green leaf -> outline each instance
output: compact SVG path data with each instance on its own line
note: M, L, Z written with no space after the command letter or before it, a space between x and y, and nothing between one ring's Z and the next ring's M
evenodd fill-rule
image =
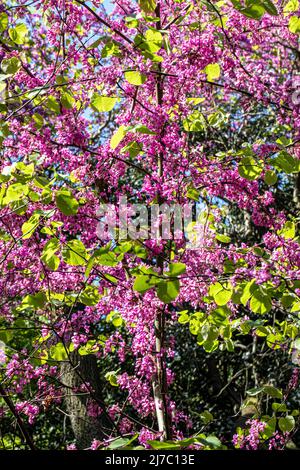
M46 104L48 109L51 111L52 111L57 114L61 113L60 112L60 107L59 103L55 97L51 95L50 95L47 100Z
M99 112L107 112L111 111L114 107L117 101L117 97L101 96L103 95L94 94L91 101L91 104L94 109Z
M284 417L280 417L278 421L278 423L279 427L282 432L290 432L294 429L295 425L295 420L293 416L291 415L287 415Z
M17 25L13 28L9 29L9 36L13 42L19 45L24 44L26 35L27 35L28 31L28 30L25 24L22 23Z
M75 100L71 93L64 91L60 93L62 94L61 95L60 99L62 106L66 109L72 109L75 103Z
M38 113L34 113L32 116L33 119L36 125L37 130L38 129L41 129L44 123L44 121L43 116L42 116Z
M78 201L77 201L69 190L58 190L55 195L55 198L56 204L59 210L65 215L69 216L74 215L77 213L79 205Z
M281 151L276 157L270 160L270 163L276 168L288 174L295 173L293 172L298 172L299 170L298 166L299 162L298 160L294 159L294 157L287 152L285 151Z
M104 274L106 275L103 275L105 279L110 281L111 283L116 284L118 283L118 279L115 277L107 273Z
M222 444L220 440L215 436L211 436L213 435L202 438L202 437L199 436L197 439L196 437L195 443L198 442L202 444L206 447L213 449L217 449L222 447Z
M268 328L263 326L259 326L259 327L255 329L255 331L256 335L260 337L264 337L268 335L269 333L269 332Z
M24 297L22 301L22 307L35 309L42 308L45 304L47 299L45 293L43 292L39 292L33 295L31 295L31 294Z
M85 272L85 278L87 279L89 276L93 268L95 261L95 260L94 256L91 256L87 263L86 269Z
M187 118L183 120L183 127L185 131L190 132L200 132L204 130L205 130L206 126L205 120L203 114L199 111L197 110L192 113L186 117Z
M295 238L296 231L296 227L294 223L291 221L287 221L284 225L282 229L277 232L278 234L279 235L286 239L291 239Z
M132 141L121 149L121 151L122 153L127 152L129 152L131 158L134 158L142 151L143 147L142 143L139 143L135 141Z
M111 386L118 387L118 383L117 381L118 377L117 373L118 372L112 371L105 373L105 379L109 382Z
M287 406L283 403L278 403L274 402L273 404L272 402L272 409L276 412L280 413L288 411L287 410Z
M157 134L155 132L150 130L147 126L139 124L135 126L131 129L134 130L136 132L149 135L153 135Z
M283 296L281 298L281 302L284 307L287 308L291 307L294 302L295 299L294 296L287 293L288 294L283 294Z
M283 340L283 336L280 334L275 334L271 333L266 337L266 341L269 348L270 347L272 350L281 349L281 344Z
M231 339L227 339L225 342L225 344L227 351L232 352L234 352L235 346L234 348L234 343Z
M220 306L211 312L211 317L214 323L219 326L228 324L228 319L230 316L231 312L229 308L225 305L224 306Z
M108 447L106 447L107 449L112 450L127 448L129 447L132 442L136 439L138 435L136 435L132 438L117 438L110 443Z
M139 24L139 20L132 16L127 16L129 17L125 17L126 26L131 29L133 29L137 28Z
M179 280L175 279L176 280L168 281L163 281L158 284L156 288L157 296L158 294L159 299L165 303L169 303L175 300L179 293L180 287L180 285Z
M1 63L1 68L5 75L12 75L16 73L19 69L21 67L21 63L19 59L16 57L12 57L8 59L3 59Z
M149 275L145 274L147 275L141 275L137 276L133 285L133 289L138 292L143 293L144 293L148 290L153 287L160 282L161 282L161 278L158 277L158 274L157 276L153 275Z
M264 8L268 14L269 13L270 15L277 16L278 14L278 12L275 5L270 1L272 0L261 0L261 3Z
M45 245L43 249L41 257L41 261L47 265L52 271L56 271L58 268L60 263L60 259L55 254L59 249L60 248L60 244L58 239L56 238L51 238Z
M213 64L208 64L204 69L204 70L207 75L207 80L209 81L213 81L219 78L220 76L220 71L221 73L220 67L218 63L211 63Z
M186 193L186 197L193 200L198 201L199 201L200 193L198 190L193 187L188 188L188 189Z
M242 304L242 305L246 306L247 303L255 289L257 289L258 286L255 283L255 279L254 279L245 284L245 285L243 289L243 292L240 299Z
M95 264L105 266L109 266L113 267L117 265L119 262L115 253L109 251L109 247L108 246L106 251L106 247L104 247L97 250L95 251L89 260L87 266L85 274L85 277L88 277L92 269Z
M284 7L283 11L285 14L289 14L289 13L297 11L299 8L299 0L289 0L287 4Z
M166 275L170 276L175 277L186 272L186 265L183 263L170 263L169 266L169 271L165 273Z
M136 257L143 259L146 259L148 257L148 253L146 249L142 246L139 244L132 246L132 250Z
M119 313L115 311L111 311L107 316L106 318L106 322L110 322L117 328L123 325L123 321L122 317Z
M78 353L82 356L93 354L98 351L99 351L99 347L96 342L96 340L89 340L86 344L82 346L78 349Z
M291 313L298 312L300 312L300 302L295 302L292 307L291 309Z
M226 114L220 110L217 111L209 115L208 115L207 119L210 126L216 128L221 128L225 122L226 122L227 118Z
M252 396L250 397L258 395L262 393L263 393L264 387L256 387L258 388L253 388L246 391L247 395Z
M259 0L254 1L245 3L247 4L245 8L243 4L237 0L231 0L235 8L243 14L248 17L259 21L266 11L264 6L263 5L263 1Z
M5 344L8 344L9 342L13 337L13 330L5 330L7 331L2 330L2 332L0 329L0 343L1 341ZM1 347L1 343L0 346L1 350L2 349ZM26 325L22 325L20 326L24 326Z
M41 215L42 214L36 213L34 213L29 219L29 220L25 222L22 226L23 239L27 239L30 238L38 226Z
M295 34L300 33L300 18L297 16L291 16L289 20L289 28L290 32L294 33Z
M110 146L112 149L116 149L125 136L128 130L127 126L121 125L117 131L112 137L110 141Z
M270 299L269 295L266 293L267 292L260 287L256 289L253 291L250 302L250 309L255 313L263 314L267 313L271 310L272 306L271 297Z
M100 38L97 39L86 48L89 50L91 50L96 48L100 45L98 44L101 44L103 40L104 39L100 37Z
M112 55L118 57L122 56L121 55L121 51L119 45L116 41L109 40L106 44L102 50L101 55L102 58L106 58Z
M1 82L0 80L0 93L1 93L6 89L7 85L8 84L4 81Z
M138 71L128 71L126 72L125 73L125 78L129 83L133 85L138 86L142 85L146 80L146 76L140 72Z
M70 265L73 266L84 265L86 264L86 260L87 254L86 249L84 245L81 241L77 239L73 239L73 240L68 241L66 245L63 248L62 252L62 256L65 262Z
M264 417L263 415L262 420L264 421L268 424L267 425L264 430L264 434L267 438L271 438L275 432L277 423L277 419L276 416L272 416L271 418L268 416Z
M0 32L2 32L6 30L8 26L8 16L5 12L1 12L0 15Z
M42 176L36 176L34 179L34 184L38 187L42 189L46 187L50 184L50 181L46 178Z
M281 399L283 398L283 394L282 394L281 390L278 389L273 386L265 385L267 386L263 386L263 392L270 396L274 398L278 398Z
M162 46L163 37L161 33L159 31L151 29L148 29L145 33L146 42L148 47L151 52L157 52Z
M138 0L139 5L142 11L146 13L152 13L155 11L156 5L156 1L154 0Z
M178 321L179 323L184 324L189 323L190 319L190 317L187 310L183 311L177 313L179 314Z
M34 173L34 164L32 163L28 165L27 165L20 161L19 163L14 164L11 170L11 173L18 181L23 183L28 181L31 180Z
M230 301L233 291L233 289L230 283L225 284L223 285L218 282L210 286L209 293L213 298L217 305L221 306L225 305Z
M209 423L214 420L213 415L207 410L206 410L201 413L200 412L200 417L202 421L205 425Z
M100 265L103 266L109 266L113 267L117 265L119 262L119 261L114 253L110 252L109 253L100 255L95 258L95 263Z
M163 38L162 34L158 31L150 29L148 29L145 33L145 35L138 34L134 39L134 42L137 47L146 52L150 53L150 55L157 52L161 49L162 45Z
M262 171L262 167L261 167L256 163L255 159L249 156L246 156L241 159L241 161L238 166L238 171L240 176L248 180L253 180L257 179L260 175Z
M84 290L79 296L78 300L85 305L90 306L96 305L99 301L100 299L100 295L98 289L94 286L88 285Z
M153 449L158 450L173 450L180 449L181 447L179 443L177 443L170 441L165 441L151 440L147 441L147 442Z
M6 205L12 202L18 201L28 194L29 189L28 185L26 185L19 183L14 183L9 186L6 193L4 201Z
M229 236L222 234L216 234L216 237L215 238L219 241L223 243L227 243L226 244L231 242L231 238Z
M256 20L260 20L264 14L265 12L264 8L261 6L257 5L253 5L253 6L246 8L242 9L241 11L244 15L248 17Z
M208 347L211 352L211 349L214 345L215 340L217 340L219 336L220 332L219 328L215 325L209 325L209 324L205 322L202 327L201 330L201 334L205 342L203 346L206 347L205 343L207 343L207 349Z
M68 360L68 354L64 345L62 344L64 343L58 343L55 345L50 347L50 356L53 360L58 361L64 361Z
M267 170L265 173L264 178L265 183L270 186L274 185L277 181L277 176L275 172L271 170Z

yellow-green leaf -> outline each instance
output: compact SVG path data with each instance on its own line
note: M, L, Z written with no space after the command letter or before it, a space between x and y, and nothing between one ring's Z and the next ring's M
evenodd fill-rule
M125 136L127 132L127 127L123 125L122 124L112 137L110 141L110 147L113 149L117 148L120 142L122 141Z
M40 215L39 213L34 213L29 219L29 220L25 222L22 226L23 239L27 239L30 238L38 226L39 225Z
M297 16L292 16L289 20L289 30L293 33L300 33L300 18Z
M213 298L217 305L222 306L227 304L230 300L233 293L233 289L231 284L227 283L223 285L221 283L217 282L216 283L210 286L209 293Z
M59 241L57 238L53 238L49 240L48 240L43 249L41 257L41 261L47 265L50 270L55 271L58 269L60 263L60 259L59 258L55 253L59 250L60 246Z
M78 201L77 201L69 190L60 190L56 192L55 198L56 204L59 210L65 215L69 216L74 215L77 213L79 205Z
M117 98L115 97L104 96L100 95L94 94L91 101L91 104L94 109L99 112L107 112L111 111L114 107L117 101Z
M84 265L86 264L86 260L87 254L86 249L84 245L81 241L77 239L74 239L67 242L62 251L62 256L65 262L70 265L73 266Z
M299 1L297 0L289 0L287 4L284 7L283 11L285 15L287 15L292 12L299 10Z
M142 11L146 13L150 13L154 12L156 7L156 3L155 0L139 0L138 2L140 7Z
M284 225L282 229L279 232L278 230L278 235L279 235L286 239L293 239L295 236L296 232L296 228L295 224L291 221L287 221Z
M133 85L138 86L142 85L146 80L146 76L138 71L129 71L125 72L125 78L129 83Z
M17 25L13 28L9 29L9 35L12 41L17 44L19 45L24 44L26 35L27 35L28 31L28 30L25 24L22 23Z
M275 172L271 170L267 170L265 173L264 178L265 183L270 186L274 185L277 181L277 176Z
M258 178L262 172L263 168L257 164L257 163L254 158L253 158L249 156L246 156L242 158L240 163L238 167L238 171L241 177L242 177L248 180L254 180Z
M204 69L207 75L207 79L208 81L212 81L218 79L220 76L220 71L221 73L220 67L218 63L211 63L213 64L208 64Z
M6 30L8 26L8 16L5 12L1 12L0 15L0 32L2 32Z

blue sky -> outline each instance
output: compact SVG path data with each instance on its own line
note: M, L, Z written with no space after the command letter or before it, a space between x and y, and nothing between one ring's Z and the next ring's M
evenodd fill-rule
M111 1L109 0L104 0L103 2L103 6L104 5L107 12L108 13L110 13L112 11L113 7L113 5Z

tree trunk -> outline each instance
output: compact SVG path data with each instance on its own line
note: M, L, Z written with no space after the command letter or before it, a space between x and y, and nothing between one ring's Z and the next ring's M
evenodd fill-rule
M300 208L300 173L299 173L294 176L294 181L293 196L293 200L296 206L296 209L299 210Z
M101 391L103 387L100 378L100 372L97 366L97 361L95 355L80 356L76 351L70 354L70 362L64 363L61 367L62 381L66 387L66 395L65 397L66 409L69 416L78 448L82 449L90 447L92 440L96 439L101 441L110 435L113 429L113 425L102 406L102 395ZM98 404L103 410L99 417L92 417L88 415L88 406L91 401ZM88 388L87 392L79 390L82 384L87 384Z
M164 348L166 322L164 309L160 310L157 311L155 322L155 351L156 373L153 378L152 384L158 427L162 440L167 440L171 438L171 434L167 401L167 390L166 367ZM163 102L162 69L161 65L159 62L156 70L158 73L156 79L156 105L161 106ZM157 165L158 175L161 181L163 178L163 153L159 152L157 159ZM161 276L163 274L164 262L164 252L157 257L156 265ZM160 11L160 4L158 3L155 9L155 16L159 19L156 23L156 29L161 30ZM162 202L161 195L158 191L157 199L159 206ZM160 222L159 227L159 234L162 238L162 225ZM162 135L161 133L160 144Z

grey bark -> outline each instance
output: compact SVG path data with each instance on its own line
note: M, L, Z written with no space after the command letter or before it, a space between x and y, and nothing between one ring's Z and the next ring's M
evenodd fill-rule
M88 383L91 388L93 397L99 405L102 401L102 385L99 368L98 369L96 357L93 355L80 356L77 352L73 352L70 356L71 361L65 363L61 366L62 382L66 385L65 392L65 401L67 413L70 419L72 428L76 440L77 448L82 449L89 447L94 438L101 441L109 436L112 431L112 423L104 410L98 418L88 416L87 411L88 402L91 398L90 393L86 393L78 391L76 392L83 383Z
M298 174L294 176L294 181L293 196L293 200L296 206L296 209L300 210L300 173L298 173Z

